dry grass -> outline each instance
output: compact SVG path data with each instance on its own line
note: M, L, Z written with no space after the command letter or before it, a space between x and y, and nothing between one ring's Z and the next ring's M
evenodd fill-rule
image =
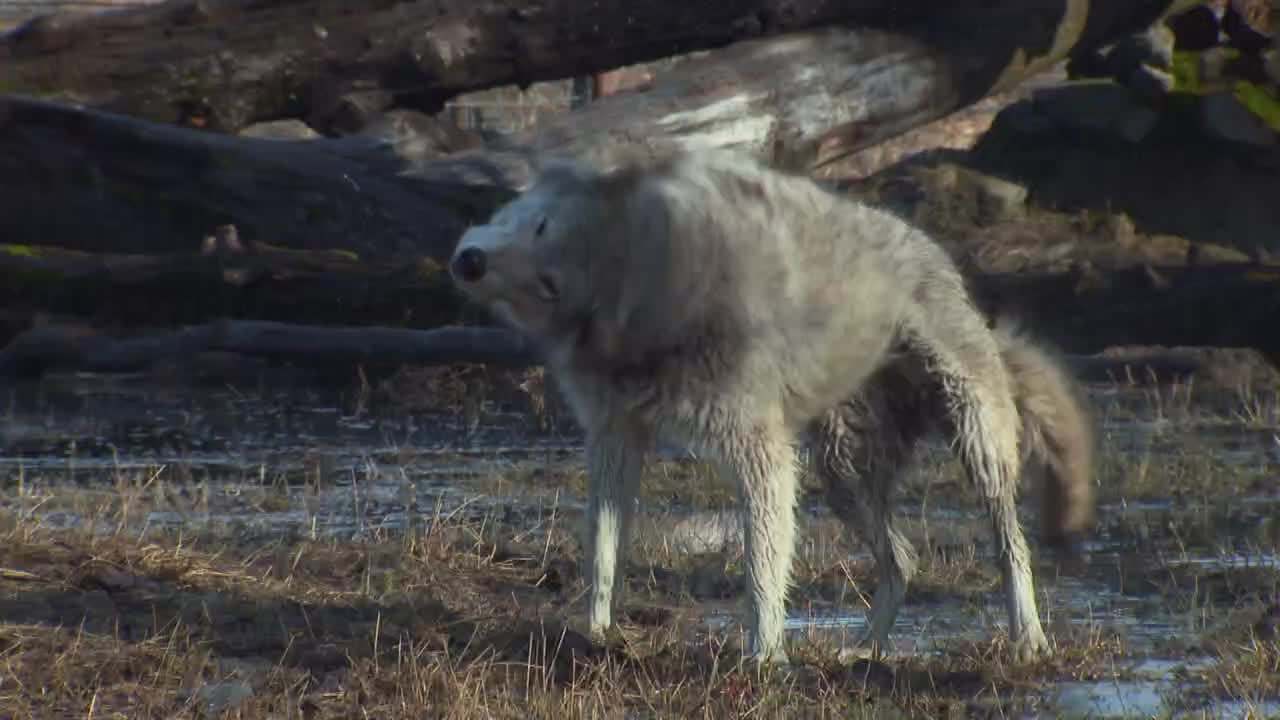
M110 502L98 492L61 504L95 520L72 530L50 530L10 512L0 517L0 713L9 717L234 717L330 718L349 717L930 717L1035 709L1043 686L1062 679L1123 679L1124 634L1099 625L1049 625L1059 650L1051 661L1019 666L1005 662L1005 637L949 643L942 652L892 662L840 662L830 635L803 631L794 643L795 673L762 675L742 665L738 634L707 631L701 620L708 603L736 603L742 590L740 546L701 554L681 553L656 532L638 536L618 631L607 648L593 647L574 629L581 624L583 584L577 570L580 552L567 519L535 532L502 524L496 516L467 520L445 518L405 533L344 542L293 537L265 541L215 533L141 532L138 524L158 481L143 474L118 485ZM808 523L797 565L796 612L834 604L859 613L874 588L874 569L855 559L837 522L827 516ZM978 607L999 581L971 544L960 543L925 555L909 601ZM1221 647L1198 692L1247 698L1273 697L1278 681L1275 645L1240 637L1239 644ZM1241 619L1255 613L1265 588L1255 581L1250 594L1205 589L1199 606L1228 595ZM1188 586L1208 588L1203 577L1187 575L1151 587L1152 594L1185 599ZM42 499L28 492L29 506Z
M921 573L909 590L908 606L971 622L978 638L945 640L940 650L879 662L841 658L840 632L809 627L793 636L794 672L762 675L741 664L739 628L709 629L706 619L742 609L743 573L740 541L696 552L674 543L671 528L692 509L718 511L734 507L734 491L703 463L681 460L650 467L617 630L607 647L594 647L581 636L585 602L576 529L586 485L579 458L513 467L453 488L504 500L479 513L425 508L408 479L403 490L412 520L409 529L339 541L302 530L265 535L196 520L229 509L245 517L299 510L312 523L335 474L308 464L301 482L265 471L236 484L217 484L181 466L107 471L96 477L56 471L9 477L0 527L0 717L299 717L940 717L1045 711L1043 693L1061 681L1125 683L1136 651L1128 627L1071 608L1050 610L1058 569L1046 552L1034 549L1054 658L1026 665L1010 664L992 596L999 588L977 499L944 449L934 447L904 484L902 526L921 552ZM1264 709L1280 695L1280 652L1265 620L1280 597L1280 570L1264 567L1280 546L1280 523L1261 521L1236 499L1274 488L1274 466L1234 463L1217 453L1207 428L1271 433L1275 398L1257 390L1208 412L1190 387L1145 388L1135 383L1113 388L1127 399L1101 404L1104 428L1145 427L1137 437L1104 431L1098 488L1105 504L1101 535L1124 552L1110 581L1118 592L1148 598L1153 612L1186 628L1165 647L1169 655L1208 656L1209 663L1182 678L1175 701L1193 712L1205 698L1233 698ZM876 585L876 569L829 513L820 512L803 522L791 606L795 616L863 613ZM458 412L471 401L480 415L549 406L538 375L494 376L476 368L453 368L399 380L425 389L417 399L388 385L377 388L427 412ZM148 528L148 517L158 510L193 520L174 532ZM1245 568L1190 562L1217 552L1260 559ZM52 509L82 521L70 529L55 530L36 519ZM514 520L502 510L514 497L542 509ZM807 502L821 508L813 478L806 478ZM940 523L937 506L969 513ZM1129 507L1139 499L1160 500L1157 509Z
M7 517L0 557L4 625L0 625L0 711L15 717L199 717L213 704L226 701L228 717L412 717L621 716L623 709L657 717L780 715L801 711L847 718L879 703L910 710L914 701L894 694L893 670L874 665L879 686L846 668L810 667L811 672L789 678L761 676L742 665L736 642L699 633L679 609L637 604L623 609L620 638L608 649L592 648L560 619L560 605L582 591L566 547L525 545L517 535L468 524L442 525L432 532L370 542L334 543L305 541L259 544L158 534L142 540L125 533L50 532ZM930 696L957 702L964 696Z

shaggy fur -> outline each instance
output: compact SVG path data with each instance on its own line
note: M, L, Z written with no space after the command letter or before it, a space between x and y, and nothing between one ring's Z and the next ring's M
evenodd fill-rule
M918 560L910 542L894 528L893 500L896 480L914 463L922 439L931 432L959 440L944 387L929 371L923 358L909 352L898 352L870 377L859 393L828 412L816 423L814 465L826 488L828 502L835 514L866 542L873 555L880 575L863 644L875 649L884 647ZM1093 430L1084 400L1061 366L1028 338L1002 326L993 331L1014 392L1014 401L1021 419L1021 455L1023 472L1039 475L1042 490L1041 535L1046 544L1071 548L1093 526ZM1020 611L1017 596L1008 596L1011 617ZM1010 529L995 527L996 538Z
M1024 659L1047 649L1034 598L1028 550L1015 513L1016 485L1024 459L1036 458L1066 504L1088 501L1088 434L1064 376L1029 343L989 330L948 255L922 232L886 212L839 197L806 178L775 172L733 152L713 151L632 162L604 171L562 161L545 166L533 186L462 237L449 266L460 288L536 341L587 436L590 629L598 638L610 625L619 549L626 545L637 486L647 451L661 438L715 460L741 490L752 652L756 659L785 661L783 627L793 554L798 477L794 443L812 435L833 508L872 545L884 579L872 609L871 643L883 644L915 562L911 547L891 525L890 482L923 432L936 425L946 432L989 513L1003 573L1012 641ZM1088 512L1072 506L1054 517L1064 532L1085 524Z

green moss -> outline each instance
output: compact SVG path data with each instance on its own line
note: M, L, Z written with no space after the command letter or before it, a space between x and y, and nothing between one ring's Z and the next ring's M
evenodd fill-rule
M1181 92L1196 92L1200 85L1200 53L1185 51L1177 51L1173 54L1172 73L1175 79L1174 90Z
M9 244L4 244L0 246L0 252L10 256L31 258L36 257L41 253L34 247L29 245Z
M1201 52L1179 51L1174 52L1172 71L1175 81L1173 98L1193 98L1216 92L1229 90L1241 105L1247 109L1275 131L1280 132L1280 95L1274 90L1231 75L1229 71L1230 63L1239 58L1239 51L1233 48L1222 48L1227 66L1227 74L1219 81L1206 83L1201 76Z
M1236 82L1233 88L1234 97L1247 109L1266 124L1274 131L1280 132L1280 94L1273 90L1242 80Z
M1201 74L1201 63L1203 52L1187 51L1174 51L1173 58L1172 71L1175 81L1174 91L1202 94L1225 88L1226 84L1222 82L1210 83L1206 84L1203 80ZM1234 48L1219 48L1224 59L1224 64L1228 64L1239 58L1239 51Z

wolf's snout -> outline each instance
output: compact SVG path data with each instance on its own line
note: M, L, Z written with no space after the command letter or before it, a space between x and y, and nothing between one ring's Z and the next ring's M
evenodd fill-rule
M470 247L461 251L452 261L452 274L466 282L475 282L481 279L486 271L486 256L483 250L475 247Z

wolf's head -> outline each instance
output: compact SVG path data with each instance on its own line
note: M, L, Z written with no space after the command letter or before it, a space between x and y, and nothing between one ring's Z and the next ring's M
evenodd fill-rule
M651 305L664 295L660 288L672 274L689 270L669 267L670 209L657 194L643 190L644 167L631 164L604 170L562 160L544 162L534 185L496 211L485 224L470 227L460 238L448 267L456 285L471 299L485 305L514 328L543 343L570 341L606 359L637 350L664 321Z

